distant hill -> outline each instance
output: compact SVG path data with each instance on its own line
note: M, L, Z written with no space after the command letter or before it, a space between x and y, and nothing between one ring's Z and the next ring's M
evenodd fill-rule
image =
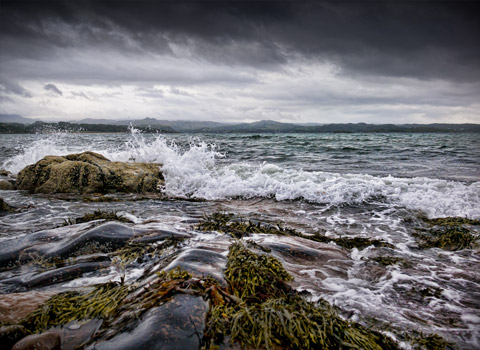
M81 124L64 122L52 123L36 122L32 124L10 123L0 123L0 134L22 134L45 133L49 133L59 131L82 133L125 133L129 132L129 126L127 125L88 124ZM163 127L155 127L140 126L139 129L144 132L176 133L176 131L167 126Z
M29 124L33 123L37 120L26 118L16 114L0 114L0 123L16 123Z
M129 120L118 120L96 119L88 118L80 120L74 122L78 123L91 124L96 124L100 123L104 124L121 125L145 126L166 127L170 127L178 132L200 132L221 126L226 126L231 124L209 121L203 121L181 120L160 120L153 118L149 118Z
M221 133L296 133L300 132L305 133L378 133L405 132L480 132L480 124L406 124L402 125L386 124L373 124L359 123L355 124L349 123L345 124L303 125L284 123L266 120L257 122L232 125L226 125L205 130L202 132Z
M265 120L249 123L227 123L208 121L174 120L160 120L153 118L149 118L130 120L95 119L89 118L76 121L53 123L45 123L13 114L0 114L0 133L25 133L38 132L52 128L76 132L126 132L130 123L141 130L148 131L170 133L174 132L189 133L377 133L410 132L471 132L480 133L480 124L443 124L439 123L433 124L386 124L346 123L324 124L307 123L301 124L285 123L269 120Z

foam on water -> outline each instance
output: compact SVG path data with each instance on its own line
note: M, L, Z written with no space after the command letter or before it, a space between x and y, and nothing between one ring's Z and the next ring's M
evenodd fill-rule
M409 209L422 211L431 217L454 216L464 216L472 218L480 218L480 182L466 183L425 177L403 178L388 176L374 176L366 174L346 174L318 171L305 171L300 168L285 167L268 163L242 162L219 162L215 160L226 156L216 151L215 145L208 144L200 140L191 140L189 147L185 149L159 135L147 140L139 131L132 128L131 138L119 147L92 146L97 148L92 150L102 154L115 161L148 162L162 163L166 182L165 193L171 196L200 198L210 200L219 200L235 197L251 198L258 197L270 197L280 201L303 199L308 201L330 205L359 204L364 202L383 201ZM58 144L59 135L35 141L23 149L21 153L5 161L2 167L15 173L27 165L35 162L47 155L58 155L83 151L77 147L70 147Z

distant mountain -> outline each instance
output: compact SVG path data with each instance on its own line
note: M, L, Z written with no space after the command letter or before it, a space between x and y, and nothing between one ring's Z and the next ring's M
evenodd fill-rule
M79 133L125 133L129 132L129 125L97 124L82 124L65 122L51 123L46 123L38 121L32 124L10 123L0 123L0 134L22 134L45 133L49 133L61 131ZM174 133L177 132L170 127L166 126L157 127L159 126L140 126L138 127L142 132L161 133Z
M355 124L351 123L346 124L302 125L265 120L257 122L232 125L226 125L205 130L202 132L221 133L318 133L380 133L403 132L480 132L480 124L406 124L402 125L386 124L373 124L359 123Z
M256 122L238 124L232 125L226 125L218 126L209 130L203 130L206 131L224 133L277 133L300 132L308 132L308 126L304 126L293 124L288 123L284 123L268 120L264 120Z
M37 120L26 118L16 114L0 114L0 123L15 123L30 124L36 122Z
M120 120L98 119L89 118L76 121L76 123L91 124L100 124L123 125L143 126L160 127L170 127L178 132L200 132L221 126L226 126L231 124L209 121L176 120L160 120L153 118L149 118L129 120Z
M45 123L13 114L0 114L0 133L29 133L33 130L40 130L47 128L57 128L77 132L125 132L130 124L144 131L164 132L169 133L173 132L190 133L373 133L412 132L471 132L480 133L480 124L443 124L439 123L433 124L385 124L347 123L325 124L307 123L301 124L285 123L269 120L265 120L249 123L225 123L209 121L175 120L160 120L152 118L129 120L94 119L89 118L76 121L53 123ZM30 127L24 126L26 124L34 124Z

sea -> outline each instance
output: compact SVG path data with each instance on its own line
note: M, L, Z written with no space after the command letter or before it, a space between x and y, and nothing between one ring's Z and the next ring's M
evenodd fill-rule
M370 246L364 249L343 249L329 242L339 258L323 261L315 259L315 250L323 249L318 243L289 237L275 237L264 234L254 234L250 237L259 243L281 246L313 253L294 257L286 248L271 251L294 277L293 286L313 301L323 298L339 308L344 318L382 329L394 338L401 339L401 334L438 334L462 349L480 348L480 253L479 248L450 251L437 248L421 249L415 237L419 229L426 227L422 219L454 216L480 220L480 134L458 133L220 134L148 134L132 128L131 133L99 134L63 133L24 135L0 135L0 167L14 174L48 155L63 155L88 151L100 153L113 161L161 163L166 185L161 190L165 198L141 198L125 195L117 202L86 203L79 195L33 195L23 191L0 191L0 197L11 205L23 209L16 213L0 216L0 245L8 245L41 231L58 229L66 220L98 210L113 211L133 221L135 226L144 229L159 229L188 233L191 237L182 250L209 247L225 255L233 238L218 232L202 232L195 229L195 222L215 212L233 213L237 216L293 228L306 234L320 233L330 237L363 237L382 240L391 244L394 248ZM85 286L120 278L118 268L105 271L94 271L41 288L58 289ZM23 277L36 271L19 269L14 271L0 271L0 293L12 292L1 280ZM381 266L372 259L380 256L393 256L408 263ZM135 281L144 267L136 266L126 271L126 281ZM86 228L85 224L62 231L64 235L73 235ZM402 342L404 349L412 348L408 342ZM478 234L479 226L470 228Z

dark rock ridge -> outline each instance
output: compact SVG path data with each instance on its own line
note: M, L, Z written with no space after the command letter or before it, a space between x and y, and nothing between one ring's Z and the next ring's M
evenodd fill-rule
M165 182L160 169L161 164L151 163L137 163L113 162L101 155L93 152L84 152L77 154L72 154L65 156L48 156L34 164L26 167L18 174L17 185L18 190L27 190L34 193L98 193L121 192L135 193L158 192Z
M15 212L16 210L16 208L10 205L1 198L0 199L0 213L8 213Z

